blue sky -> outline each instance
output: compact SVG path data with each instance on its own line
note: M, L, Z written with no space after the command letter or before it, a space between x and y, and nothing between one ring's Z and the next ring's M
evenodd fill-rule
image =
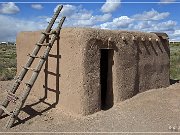
M33 31L37 30L46 29L47 23L50 19L56 7L60 4L65 5L61 13L61 16L66 16L67 18L64 24L64 27L87 27L104 29L119 30L128 30L137 31L154 32L152 31L161 32L165 32L169 35L170 39L176 41L180 41L180 18L179 14L180 4L180 0L155 0L147 2L147 0L143 0L139 1L135 0L98 0L73 0L75 1L69 0L58 1L56 0L21 0L0 0L0 41L15 41L17 33L21 31Z

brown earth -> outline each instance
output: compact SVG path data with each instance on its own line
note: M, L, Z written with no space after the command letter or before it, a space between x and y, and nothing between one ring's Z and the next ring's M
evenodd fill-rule
M0 120L0 129L1 133L10 132L108 132L107 134L111 134L109 132L172 132L180 132L180 83L177 83L167 88L154 89L149 91L144 92L137 95L132 98L118 104L114 106L110 109L105 111L101 111L92 115L80 117L76 117L63 113L60 109L52 108L42 102L32 106L38 101L37 97L31 97L32 99L28 100L28 102L19 116L22 121L16 123L13 128L9 129L5 129L4 127L8 118L6 115L3 115ZM12 85L12 81L0 81L0 99L1 101L6 92L4 91ZM175 127L175 131L171 131L170 127ZM156 134L158 133L151 133Z

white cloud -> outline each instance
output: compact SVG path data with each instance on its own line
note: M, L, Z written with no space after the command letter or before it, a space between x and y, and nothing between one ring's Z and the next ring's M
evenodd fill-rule
M20 11L20 9L18 8L19 7L14 4L16 3L10 2L6 3L4 3L0 5L0 13L5 14L14 14Z
M100 28L107 29L115 29L124 28L128 28L129 26L134 20L130 18L127 16L120 16L122 17L114 18L112 22L107 22L100 25Z
M120 4L121 0L106 0L105 4L103 4L102 8L101 6L101 11L105 13L112 12L116 10L120 5L121 3Z
M18 19L13 17L2 15L0 15L0 19L1 23L0 28L0 41L15 41L16 35L18 32L23 31L31 31L35 30L44 29L46 24L44 24L40 22L31 21L23 20Z
M162 2L173 2L177 0L175 0L159 0Z
M169 12L159 12L153 9L150 11L144 11L143 13L134 15L132 16L121 16L114 18L111 16L113 15L109 13L99 14L94 14L94 12L89 10L85 9L81 6L68 5L64 5L64 9L60 14L60 18L57 20L61 19L62 15L62 14L66 16L67 16L65 23L64 22L63 27L67 26L74 27L72 26L81 27L92 27L94 28L113 29L136 30L141 31L149 32L156 31L161 32L165 32L170 35L171 40L172 39L177 39L180 35L180 29L176 29L177 27L177 22L172 20L168 20L164 21L163 19L167 18L170 14ZM10 41L14 40L17 33L21 31L29 31L43 29L47 26L45 19L48 21L50 20L50 16L42 16L38 18L33 18L37 21L33 20L29 21L8 16L4 15L0 15L0 23L1 21L0 29L1 33L0 34L0 41ZM112 19L111 21L108 20Z
M177 23L177 22L171 20L167 20L169 21L159 23L156 25L154 25L154 30L159 31L174 31L175 27Z
M132 17L125 16L121 16L113 19L112 21L108 22L106 22L112 18L112 15L109 13L101 15L95 15L94 17L92 12L90 12L86 11L86 13L81 11L81 10L75 12L77 13L72 14L69 20L67 21L71 21L74 23L69 23L69 25L78 26L91 26L95 28L112 29L129 29L131 28L137 30L146 30L154 28L153 31L156 27L157 31L158 29L164 30L165 28L166 27L160 28L159 28L155 25L159 24L154 22L156 22L159 21L168 17L170 13L168 12L161 12L163 13L158 12L153 9L150 11L145 11L141 14L137 14L132 16ZM167 25L171 25L173 26L168 26L168 28L166 28L166 30L171 29L176 25L176 23L172 21L168 21L170 22L166 22L158 25L166 26ZM105 23L98 24L98 22L103 22ZM72 20L73 19L75 20Z
M134 20L134 21L130 26L128 29L141 31L150 32L165 32L170 35L172 35L172 32L173 34L176 28L177 24L177 22L175 21L169 20L165 21L161 21L166 18L171 14L168 12L161 12L163 13L158 12L153 9L152 10L147 12L148 11L145 11L141 14L137 14L132 16L131 18L135 19ZM171 36L170 36L171 38L173 37Z
M161 0L159 1L165 4L171 3L177 1L175 0Z
M180 36L180 29L178 29L174 31L173 35L176 36Z
M137 14L133 16L134 19L139 20L160 20L164 19L169 16L169 14L171 13L167 12L160 13L153 9L152 10L147 12L148 11L145 11L141 14Z
M39 10L43 9L43 6L40 4L32 4L31 7L35 9Z
M99 25L97 25L92 26L96 28L111 29L123 29L132 30L149 31L171 31L176 26L176 22L170 20L166 22L159 23L158 21L164 19L168 16L169 16L169 13L167 12L159 13L153 9L150 11L145 11L141 14L136 14L131 17L125 16L121 16L113 19L112 22L107 22L103 23L98 26Z
M85 26L92 26L93 24L93 20L91 19L89 20L76 20L78 21L72 24L75 26L82 26L80 27Z
M107 21L113 16L109 13L107 14L99 15L93 16L94 20L98 22L102 22Z
M130 26L137 30L145 30L152 27L152 21L141 21L135 25Z
M72 22L70 25L77 26L92 26L99 22L104 22L110 19L112 16L111 14L106 14L102 15L98 15L92 16L90 18L84 19L77 19L73 21Z
M173 33L177 24L177 22L170 20L164 22L160 22L148 21L136 22L136 24L134 23L131 27L131 29L136 30L148 32L154 32L152 31L157 32L162 32Z
M177 28L173 33L169 34L170 38L170 41L180 41L180 28Z
M0 41L11 41L15 40L17 33L21 31L32 31L36 30L43 29L47 26L47 22L44 20L50 21L50 17L46 16L40 16L36 18L34 18L34 21L32 20L17 19L17 18L4 15L0 15L0 23L1 21L0 29L1 33L0 34ZM78 6L78 7L71 5L65 5L66 8L62 11L64 15L69 15L66 20L63 26L81 26L79 27L87 26L91 27L97 23L103 22L109 20L112 16L112 15L108 13L109 14L95 15L93 17L93 12L82 8L83 7ZM55 24L55 28L56 26L58 24ZM61 17L57 19L61 19ZM69 12L72 11L74 12ZM61 13L60 15L62 16ZM71 7L73 8L70 8Z
M93 27L93 28L112 29L117 29L130 30L134 30L148 32L164 32L168 34L169 34L171 39L177 39L180 35L180 31L176 30L177 24L177 22L172 20L163 21L163 19L167 18L170 14L169 12L161 12L163 13L158 12L153 9L150 11L145 11L141 14L136 14L130 17L128 16L121 16L113 19L112 21L103 23L98 25L96 23Z
M104 22L109 20L112 16L110 13L99 15L93 15L93 11L87 10L82 7L83 6L77 6L71 5L67 4L69 5L64 5L62 10L60 14L62 16L67 16L66 23L63 25L68 26L83 26L81 27L88 26L92 26L97 23L100 22ZM53 10L55 11L57 9L59 5ZM47 18L47 21L51 20L49 19L51 18Z
M92 13L90 12L82 12L84 13L80 12L75 12L77 13L72 14L71 19L76 19L81 20L85 19L83 20L90 19L92 17Z
M180 40L179 35L180 37L180 30L178 31L176 30L177 24L177 22L175 21L169 20L164 22L152 21L134 21L134 23L132 23L128 29L130 30L134 30L148 32L163 32L167 33L170 38L170 40L174 39L174 40L178 41L176 40Z
M63 8L60 13L62 16L66 16L69 17L75 13L77 9L76 6L67 4L68 5L63 5ZM54 12L55 12L60 5L57 5L55 9L54 8Z

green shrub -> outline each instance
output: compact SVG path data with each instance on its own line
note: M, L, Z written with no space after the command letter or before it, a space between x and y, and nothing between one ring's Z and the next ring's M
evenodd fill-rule
M13 79L16 74L16 69L5 69L5 71L4 69L0 75L0 81L4 81Z

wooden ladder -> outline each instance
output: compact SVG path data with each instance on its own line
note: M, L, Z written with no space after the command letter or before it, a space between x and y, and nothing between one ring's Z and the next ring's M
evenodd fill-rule
M64 22L66 17L62 17L56 29L55 30L51 30L53 25L55 22L59 14L63 7L62 5L60 6L59 6L57 10L54 14L49 24L44 32L42 32L42 35L39 41L40 42L37 42L33 51L31 54L28 54L29 57L25 65L26 66L23 66L21 71L17 77L16 76L15 81L11 90L9 91L8 92L6 97L0 105L0 117L4 112L10 116L9 120L6 125L6 128L10 128L12 127L20 112L36 80L45 62L48 57L50 51L55 41L55 40L59 39L60 31ZM18 98L15 94L20 85L20 84L24 82L23 80L25 76L30 69L32 72L31 79L30 77L29 81L24 83L25 84L25 88L21 94L20 98L19 96ZM10 102L11 102L15 103L15 107L13 111L11 112L10 113L7 109L7 107ZM36 67L37 68L30 68L30 67L34 61L35 58L39 58L39 61ZM45 46L46 48L42 56L37 56L37 55L40 50L42 46ZM50 39L49 43L44 43L48 36L51 35L51 41Z

